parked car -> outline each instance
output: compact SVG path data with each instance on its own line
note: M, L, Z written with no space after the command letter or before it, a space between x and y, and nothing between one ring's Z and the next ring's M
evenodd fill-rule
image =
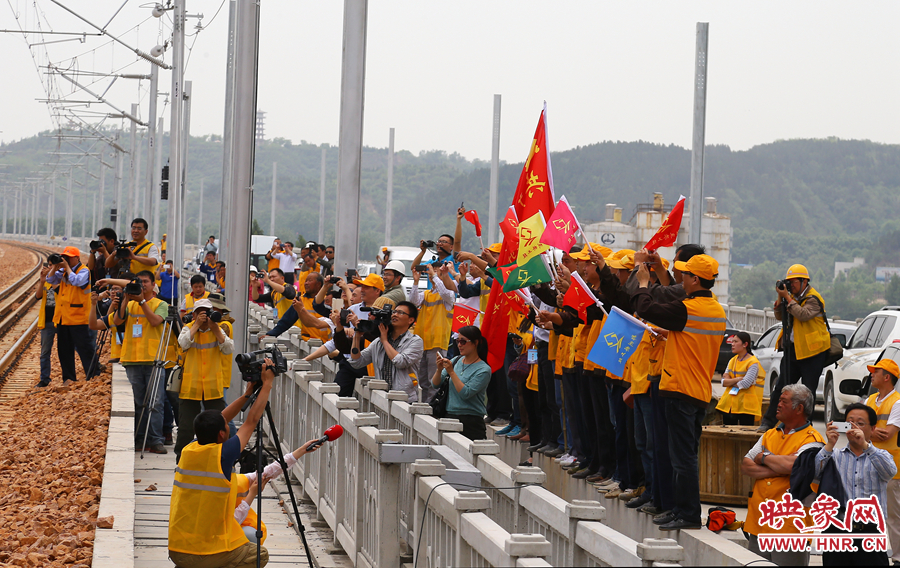
M776 342L783 325L779 323L770 327L754 344L754 354L759 359L761 367L766 371L766 376L764 390L764 396L769 396L772 388L780 374L781 361L783 353L776 349ZM857 328L854 324L830 323L831 332L839 337L842 346L846 347L850 337ZM826 369L820 378L816 394L816 402L824 402L824 388Z
M855 375L859 378L844 378L840 383L839 388L842 396L853 399L853 402L859 401L864 402L867 397L877 391L869 382L869 388L863 393L860 392L863 384L870 375L867 366L878 362L883 359L890 359L900 364L900 339L895 339L892 343L887 346L870 362L864 360L865 358L861 357L848 366L847 375ZM900 382L894 388L900 392Z
M716 373L723 374L727 368L728 363L734 355L731 350L731 346L726 340L740 330L735 329L734 325L730 320L726 318L726 328L720 348L716 366Z
M824 380L825 421L841 420L847 406L852 403L858 401L858 396L846 393L841 388L841 383L846 380L862 380L867 374L866 365L874 364L886 347L900 339L900 306L887 306L866 317L849 340L842 359L836 365L826 367Z

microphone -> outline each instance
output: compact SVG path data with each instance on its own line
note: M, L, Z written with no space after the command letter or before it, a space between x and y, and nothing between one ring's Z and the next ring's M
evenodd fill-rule
M323 436L308 446L307 451L308 452L323 444L327 441L334 441L341 437L344 431L341 425L334 425L326 429Z

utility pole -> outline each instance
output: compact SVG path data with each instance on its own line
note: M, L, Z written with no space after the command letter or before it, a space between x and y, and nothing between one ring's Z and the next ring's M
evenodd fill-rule
M184 247L183 228L180 224L182 203L181 199L183 174L181 138L183 133L182 117L184 80L183 81L184 67L185 0L174 0L173 21L173 48L170 122L169 171L169 213L167 222L170 256L176 269L180 270L183 266L183 251ZM179 302L180 291L177 286L173 294L173 301Z
M238 4L237 0L229 0L229 23L227 39L226 64L225 105L223 136L223 160L219 234L220 240L220 257L224 254L228 247L227 239L230 234L229 224L230 220L232 192L232 174L234 103L234 82L236 47L237 8Z
M184 81L184 88L182 150L182 170L181 189L179 197L180 203L180 224L182 240L186 241L185 235L186 219L186 178L188 159L189 137L190 130L191 110L192 81Z
M67 241L71 241L72 237L72 210L73 202L72 195L74 190L73 185L73 180L74 172L70 169L67 181L66 211L65 222L65 237Z
M155 148L155 166L152 172L152 181L150 189L150 193L152 193L152 201L153 205L152 210L152 242L159 242L160 228L161 177L162 159L162 151L164 135L164 118L160 117L158 120L157 133L157 142ZM150 214L150 208L146 214Z
M368 0L344 0L343 24L342 75L340 110L339 161L337 200L337 217L334 274L343 275L348 268L356 269L358 262L360 183L363 124L367 17Z
M130 144L129 167L130 189L127 199L123 199L122 208L125 215L125 224L130 223L135 216L135 209L136 202L135 197L137 190L137 182L138 176L136 168L136 142L137 126L136 122L131 121L130 130ZM138 104L132 104L131 109L132 115L136 117L138 110Z
M113 197L113 202L111 210L111 221L114 225L117 235L122 235L122 218L124 214L121 210L122 198L122 185L124 162L123 152L117 149L116 152L116 166L115 183ZM115 140L117 145L121 134L121 128L116 134Z
M198 245L201 246L203 245L203 228L202 224L203 216L204 194L204 178L201 178L200 183L200 200L199 204L198 225Z
M82 213L81 220L81 238L84 239L86 235L85 224L86 226L86 216L88 184L89 172L87 162L84 167L84 180L82 188L82 203L79 205Z
M3 233L5 236L7 233L7 200L8 192L3 191Z
M54 236L55 222L55 213L56 191L56 172L54 171L51 178L51 189L48 207L48 213L47 234L49 240ZM5 226L4 231L5 233Z
M384 246L390 246L391 242L392 216L393 171L394 161L394 128L390 128L389 135L389 147L387 171L387 192L385 222L385 233Z
M233 276L226 280L226 297L233 299L231 316L235 318L234 330L247 330L249 282L243 275L248 274L249 262L250 229L252 214L255 153L255 136L257 101L257 79L259 24L259 0L238 0L236 11L236 45L234 67L233 115L234 119L232 134L233 138L231 169L231 198L227 234L225 239L227 268ZM246 352L247 335L242 332L235 334L235 351Z
M101 157L99 188L99 207L95 207L95 217L92 235L96 235L96 231L98 230L98 224L102 224L104 205L105 181L105 167Z
M272 181L270 227L269 235L275 235L275 218L276 202L277 180L277 162L273 162L272 167Z
M318 236L318 242L321 244L324 240L325 224L324 226L325 212L325 198L326 176L326 156L327 150L323 146L321 156L320 185L319 221Z
M157 186L156 182L160 165L157 159L157 145L161 145L161 131L159 141L157 137L157 126L156 122L158 90L158 82L159 70L156 65L151 64L149 109L148 120L148 157L147 186L143 201L141 216L152 221L151 200ZM159 231L155 226L153 231Z
M696 43L693 118L690 207L690 243L701 243L701 225L703 213L703 192L704 170L706 102L707 82L708 48L708 23L698 22L696 26Z
M501 94L494 94L494 101L493 123L492 134L492 155L490 176L489 197L488 232L488 243L494 243L498 241L497 235L499 226L498 213L499 169L501 101Z

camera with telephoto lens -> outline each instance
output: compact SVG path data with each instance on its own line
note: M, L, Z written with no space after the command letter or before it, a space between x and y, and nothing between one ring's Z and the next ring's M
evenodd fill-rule
M91 251L96 251L102 248L105 245L99 240L93 240L89 242L89 247Z
M209 318L212 322L219 323L222 321L223 316L221 312L213 311L209 311ZM190 324L193 320L193 312L183 315L182 320L183 324Z
M52 266L52 265L56 265L62 263L63 261L63 257L59 254L54 253L49 255L48 256L48 264Z
M356 325L357 330L363 334L364 338L370 341L380 336L379 325L383 323L386 327L391 325L392 308L359 307L360 311L365 312L373 316L371 319L360 319Z
M115 258L122 260L130 258L131 249L135 246L136 243L132 241L128 242L122 239L117 242L115 253Z
M247 353L239 354L235 356L235 360L244 381L253 382L261 382L261 377L262 367L266 358L270 359L274 365L272 369L276 375L287 372L287 362L283 355L277 347L273 346L268 348Z
M790 281L788 279L776 281L776 288L779 290L790 290Z
M143 294L143 288L141 280L139 278L135 278L125 285L124 290L125 295L132 295L139 296Z

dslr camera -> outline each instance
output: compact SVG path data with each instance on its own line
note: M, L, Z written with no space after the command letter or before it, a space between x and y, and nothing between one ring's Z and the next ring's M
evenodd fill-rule
M143 287L140 278L135 278L125 285L123 290L125 295L143 295Z
M426 240L422 242L426 248L435 248L437 243L433 240Z
M137 243L132 242L134 241L128 242L122 238L117 244L115 251L115 257L120 260L128 259L130 255L131 248Z
M92 252L100 249L104 247L104 245L102 241L98 240L91 240L89 244L89 247Z
M220 323L222 320L222 313L217 311L210 311L209 316L210 321L217 323ZM185 314L182 318L182 322L186 325L189 324L193 321L193 312Z
M786 279L784 280L780 280L776 281L776 289L781 290L790 290L790 281Z
M261 382L261 371L266 358L269 358L274 364L273 370L276 375L287 372L287 361L283 355L277 347L272 346L268 348L247 353L239 354L235 356L235 361L240 371L244 381L253 382Z
M52 266L55 265L59 264L63 262L63 257L59 254L53 253L49 255L48 256L48 264Z
M391 325L392 308L359 307L360 311L367 312L375 318L371 319L360 319L357 324L357 329L362 333L364 337L370 341L380 336L379 325L383 323L386 327Z

